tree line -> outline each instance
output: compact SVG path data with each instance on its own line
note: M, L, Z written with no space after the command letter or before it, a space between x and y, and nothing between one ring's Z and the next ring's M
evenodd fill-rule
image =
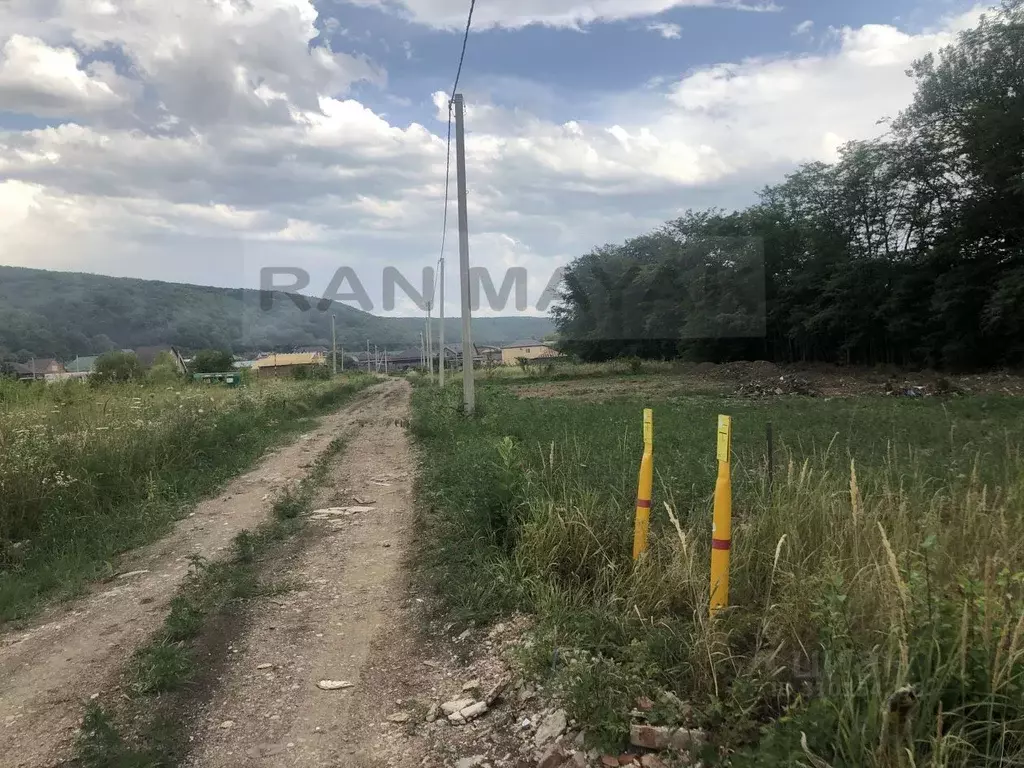
M620 244L600 247L574 261L566 271L561 303L553 315L566 350L592 360L628 355L714 360L756 359L975 368L1024 364L1024 0L1013 0L992 11L943 50L916 61L908 73L917 82L914 100L879 139L847 144L835 164L805 164L779 184L763 189L756 204L742 211L692 211L656 231Z

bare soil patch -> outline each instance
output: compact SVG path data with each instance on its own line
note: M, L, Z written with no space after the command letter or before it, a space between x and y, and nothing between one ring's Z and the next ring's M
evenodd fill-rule
M772 397L794 395L841 397L873 395L910 396L955 396L996 394L1024 396L1024 375L1013 372L990 372L979 374L955 375L929 371L912 372L881 368L861 368L819 365L793 365L781 366L765 361L752 362L681 364L671 372L646 375L624 375L606 378L589 378L576 380L524 382L511 385L517 396L525 398L567 398L593 402L631 396L668 398L697 394L734 395L748 397Z

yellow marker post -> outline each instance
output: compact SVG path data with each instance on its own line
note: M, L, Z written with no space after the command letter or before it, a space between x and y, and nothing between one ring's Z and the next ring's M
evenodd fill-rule
M729 576L731 541L731 515L732 507L730 466L731 462L731 417L721 415L718 424L717 455L719 466L715 492L711 565L711 616L729 605Z
M633 556L635 561L647 549L649 524L653 484L653 409L645 409L643 417L644 451L641 464L636 505Z

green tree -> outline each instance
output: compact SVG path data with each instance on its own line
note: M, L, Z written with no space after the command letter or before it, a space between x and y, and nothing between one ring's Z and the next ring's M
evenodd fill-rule
M181 372L173 355L167 351L162 351L156 357L147 373L147 377L152 383L167 384L172 383L181 379Z
M233 358L230 352L214 349L203 349L196 353L191 364L191 370L195 373L215 373L228 372L233 370Z
M952 367L983 367L1024 364L1024 175L1024 0L1009 0L942 51L915 62L911 72L918 88L913 102L883 139L846 145L835 164L808 163L761 193L759 204L735 213L712 211L689 212L656 232L598 248L574 261L566 271L561 305L552 312L565 349L589 360L620 356L663 357L673 353L706 360L764 357L780 361L825 361L844 364L887 363ZM745 240L763 246L762 279L757 254L739 244ZM753 289L763 278L763 303Z
M145 372L141 363L134 353L119 351L106 352L97 358L93 372L90 376L90 380L97 383L120 382L144 379Z

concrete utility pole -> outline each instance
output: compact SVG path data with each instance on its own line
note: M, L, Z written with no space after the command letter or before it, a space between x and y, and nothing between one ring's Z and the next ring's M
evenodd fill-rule
M432 382L434 373L433 366L432 320L431 316L432 308L431 302L427 302L426 332L427 367L429 376Z
M424 336L424 332L422 330L419 335L420 335L421 357L421 367L425 369L426 356L426 352Z
M439 265L439 277L440 281L439 290L439 316L440 320L439 337L439 349L440 353L439 358L438 382L439 386L443 388L445 383L445 311L444 304L445 298L444 293L445 289L444 280L444 259L442 255Z
M332 375L336 376L338 372L337 365L337 351L336 328L336 318L334 314L332 314Z
M367 373L370 373L370 342L371 341L367 340L366 351Z
M473 363L474 351L471 334L471 318L468 229L464 121L464 104L462 94L455 93L453 99L455 109L456 135L456 150L460 268L462 311L462 341L464 406L467 415L473 415L475 408L475 393Z

